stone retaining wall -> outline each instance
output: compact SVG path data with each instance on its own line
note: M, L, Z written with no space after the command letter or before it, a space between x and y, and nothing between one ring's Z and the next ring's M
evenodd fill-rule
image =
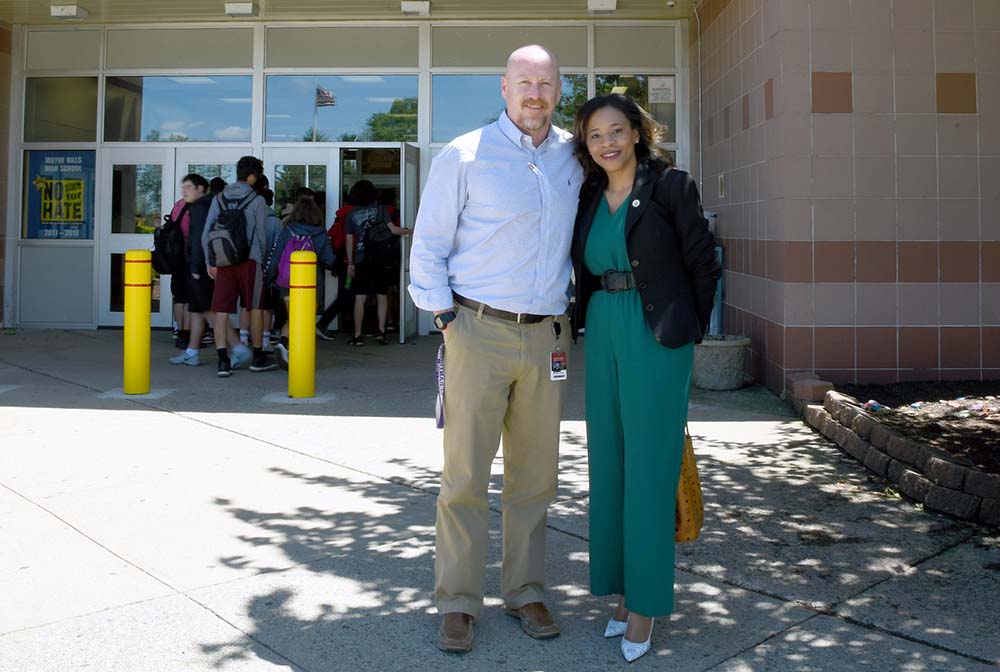
M865 411L857 399L834 391L827 391L822 404L798 402L793 404L803 415L806 422L872 471L896 486L902 494L932 510L962 519L1000 527L1000 476L979 471L966 459L906 438L892 431Z

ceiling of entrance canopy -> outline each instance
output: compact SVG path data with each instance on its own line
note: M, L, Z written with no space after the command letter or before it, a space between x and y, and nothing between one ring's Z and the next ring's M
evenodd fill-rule
M229 19L224 13L224 0L78 0L74 3L87 10L89 16L85 23L240 21L245 19ZM431 19L500 19L504 20L589 19L587 0L431 0ZM255 20L273 21L300 20L409 20L401 13L399 0L255 0L259 11ZM596 17L603 19L677 19L689 17L695 0L677 0L671 8L666 0L618 0L615 14ZM0 0L0 21L22 24L66 24L49 16L49 4L73 4L74 0Z

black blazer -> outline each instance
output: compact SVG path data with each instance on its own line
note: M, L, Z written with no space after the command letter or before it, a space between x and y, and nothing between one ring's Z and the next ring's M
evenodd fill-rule
M715 241L704 216L696 184L688 173L670 168L660 161L648 160L639 164L632 192L622 206L628 208L625 227L626 244L647 324L662 345L673 348L701 341L707 330L722 269L716 258ZM607 177L586 181L581 190L572 248L572 256L576 281L576 304L573 312L575 337L585 325L587 307L593 292L601 290L600 279L588 271L584 263L584 252L595 214L607 185Z

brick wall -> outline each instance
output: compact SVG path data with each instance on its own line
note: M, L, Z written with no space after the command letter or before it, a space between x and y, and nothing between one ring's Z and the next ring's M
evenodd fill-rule
M754 346L747 366L755 377L780 392L786 372L808 369L836 382L1000 378L1000 3L995 0L707 0L702 7L706 206L720 211L719 234L726 249L726 330L752 335ZM718 195L719 175L727 182L725 196Z

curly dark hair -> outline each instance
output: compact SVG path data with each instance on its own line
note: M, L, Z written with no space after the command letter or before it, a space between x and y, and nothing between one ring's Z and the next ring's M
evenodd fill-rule
M592 98L579 108L575 116L574 153L583 167L588 182L604 177L604 171L592 158L588 149L586 139L586 127L591 117L598 111L607 107L615 108L627 118L632 129L639 133L639 141L635 146L635 154L638 162L657 161L670 165L670 158L656 145L664 139L664 129L656 119L632 99L620 94L611 94Z

